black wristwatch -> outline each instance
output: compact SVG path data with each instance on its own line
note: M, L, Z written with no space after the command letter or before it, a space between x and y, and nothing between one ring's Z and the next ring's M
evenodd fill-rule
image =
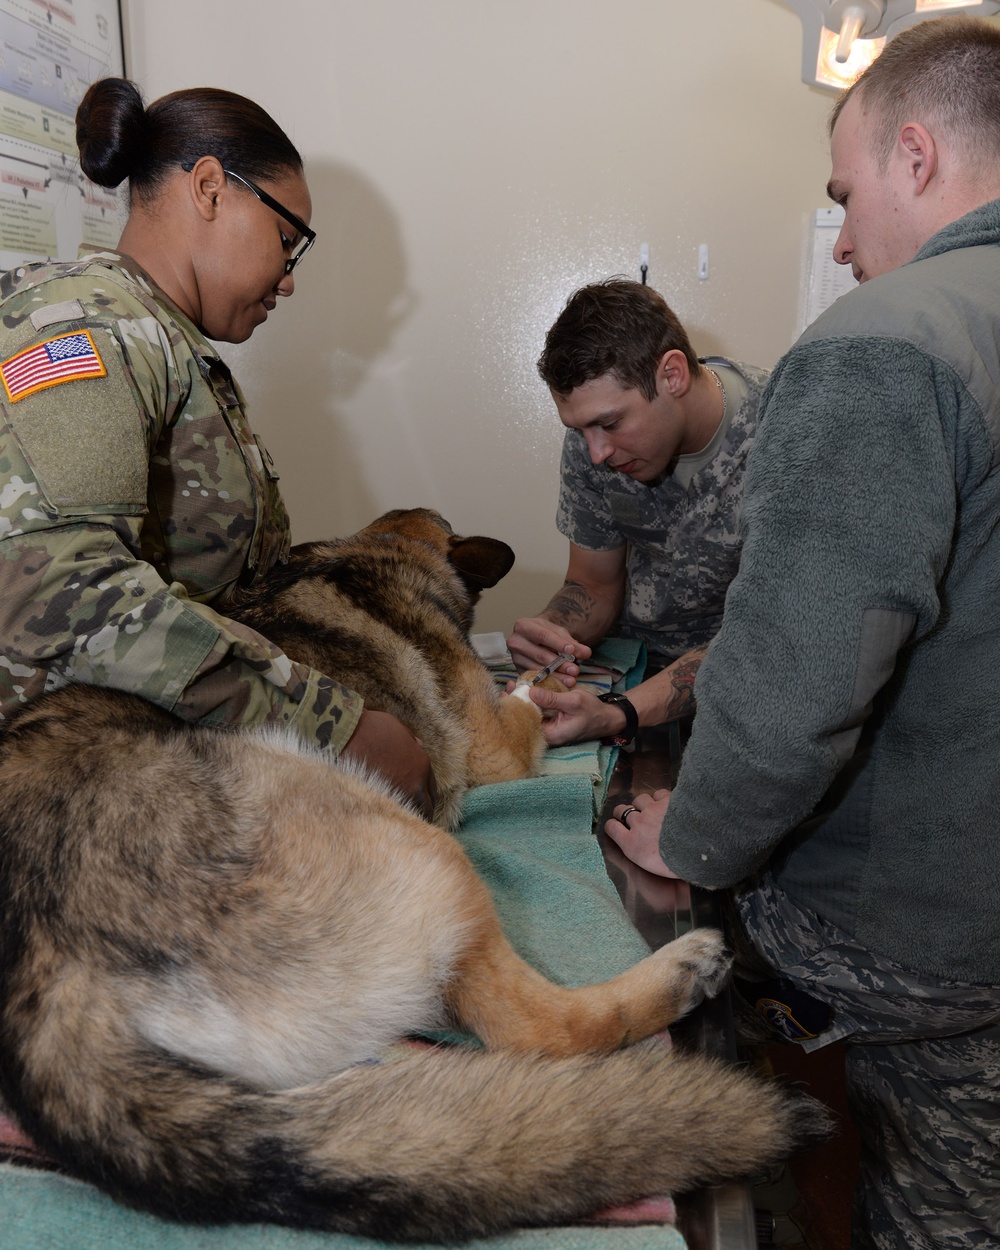
M602 740L606 744L624 746L633 742L638 733L639 727L638 714L626 695L610 692L599 696L601 702L618 706L625 714L625 725L622 731Z

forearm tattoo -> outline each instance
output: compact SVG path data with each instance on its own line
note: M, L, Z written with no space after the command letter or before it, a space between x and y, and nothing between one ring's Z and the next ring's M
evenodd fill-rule
M664 720L668 721L692 714L695 710L694 687L697 672L707 652L707 646L693 650L680 658L670 670L672 692L666 701Z
M570 633L575 633L573 626L589 621L597 599L582 584L572 581L566 581L544 610L544 616L567 629Z

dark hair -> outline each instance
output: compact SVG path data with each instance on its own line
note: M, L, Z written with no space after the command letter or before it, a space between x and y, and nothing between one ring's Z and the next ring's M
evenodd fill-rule
M132 82L114 77L93 82L86 92L76 112L76 135L82 171L97 185L112 188L129 179L131 195L150 200L164 177L184 164L208 155L215 156L224 167L253 179L267 179L283 173L302 170L302 158L285 133L259 105L238 94L216 88L197 88L178 91L161 97L146 108L138 88Z
M939 125L974 173L984 173L1000 159L1000 29L975 18L953 16L920 22L894 36L876 60L837 101L830 118L830 135L848 99L858 94L870 117L872 153L878 167L885 170L902 127L911 120Z
M610 373L624 388L636 388L650 401L656 397L656 365L668 350L682 350L694 377L701 369L683 326L658 292L633 280L616 277L577 289L549 331L537 366L540 376L556 394L566 395L583 383Z

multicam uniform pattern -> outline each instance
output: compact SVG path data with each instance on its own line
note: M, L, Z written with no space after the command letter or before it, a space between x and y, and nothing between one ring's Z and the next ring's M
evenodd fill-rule
M726 591L738 568L741 548L738 519L746 460L756 429L759 401L768 376L765 370L722 359L718 362L740 372L747 388L745 399L734 414L716 456L698 471L687 489L670 474L653 484L640 483L606 466L592 464L583 434L567 429L563 447L557 527L571 542L586 550L603 551L628 546L626 597L616 634L644 640L650 657L668 663L690 649L708 644L720 628Z
M250 430L240 389L214 348L129 257L101 252L74 262L25 266L0 276L0 363L69 331L88 330L107 375L60 382L26 393L0 386L0 721L45 691L73 681L113 687L140 695L187 721L210 725L289 724L305 741L339 751L353 732L363 707L360 697L327 676L292 661L264 638L224 616L227 597L288 556L289 526L270 458Z

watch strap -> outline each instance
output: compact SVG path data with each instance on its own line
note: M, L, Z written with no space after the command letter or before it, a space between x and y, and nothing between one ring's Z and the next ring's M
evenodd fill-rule
M607 704L613 704L621 708L626 718L624 727L622 731L611 736L610 741L618 745L626 745L635 740L639 730L639 723L637 711L625 694L610 692L599 696L600 701Z

